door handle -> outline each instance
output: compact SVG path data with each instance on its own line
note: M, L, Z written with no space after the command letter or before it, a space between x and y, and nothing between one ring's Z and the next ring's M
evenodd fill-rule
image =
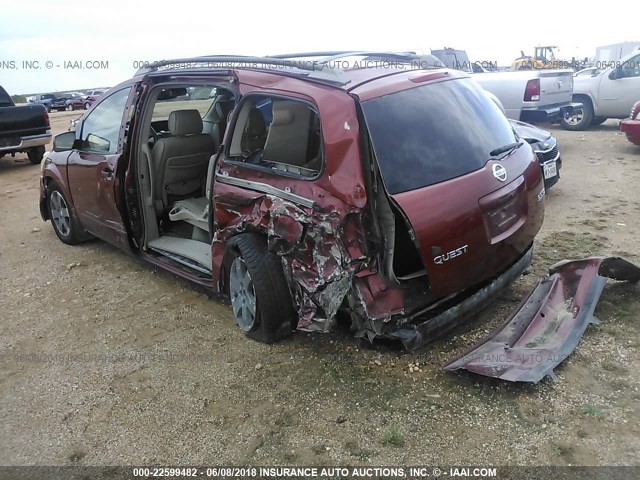
M112 169L108 167L107 167L102 170L102 175L107 179L112 179L113 177L113 173L114 173Z

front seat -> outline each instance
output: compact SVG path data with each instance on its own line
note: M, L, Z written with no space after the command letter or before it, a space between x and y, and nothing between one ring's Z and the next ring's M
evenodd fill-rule
M158 139L151 151L153 167L155 171L153 195L155 211L159 216L170 206L168 196L187 196L193 194L200 195L202 188L202 181L205 177L210 157L215 151L215 144L211 135L202 133L203 125L200 114L196 109L191 110L179 110L171 112L168 121L168 128L171 136Z
M221 146L227 126L227 121L230 113L233 109L234 103L233 99L221 99L214 105L217 119L216 123L213 125L211 134L217 147Z

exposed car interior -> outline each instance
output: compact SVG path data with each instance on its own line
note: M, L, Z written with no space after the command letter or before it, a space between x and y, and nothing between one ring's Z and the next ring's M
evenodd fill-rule
M229 148L229 159L260 166L280 172L308 177L316 177L321 171L322 157L320 123L318 114L310 105L301 101L261 95L254 95L245 99L238 116Z
M147 133L148 141L141 141L138 167L140 189L144 200L145 244L146 249L168 257L177 262L205 274L210 274L211 258L212 223L210 217L211 187L216 163L235 104L234 96L230 91L210 84L193 87L174 86L157 89L151 93L151 98L143 118L142 131ZM249 94L242 104L229 139L228 160L241 162L272 170L283 175L313 178L320 174L322 163L321 132L318 114L310 105L301 101Z

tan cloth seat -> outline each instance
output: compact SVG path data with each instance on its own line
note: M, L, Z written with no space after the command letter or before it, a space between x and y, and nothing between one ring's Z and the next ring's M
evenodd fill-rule
M309 137L311 110L306 104L296 101L277 100L273 102L272 109L273 119L269 129L264 148L263 160L302 167L307 163L307 153Z
M209 207L212 195L211 188L216 161L218 155L214 154L209 161L206 182L206 191L203 197L192 198L176 201L169 213L169 217L171 221L184 221L192 225L208 232L210 231L208 221L209 211Z
M162 214L169 206L168 195L182 196L196 193L200 194L202 187L202 180L205 176L210 157L215 151L215 144L213 139L210 135L202 133L203 126L200 113L195 110L179 110L171 112L168 121L168 126L171 136L158 139L151 151L153 166L156 173L154 177L154 206L157 214Z

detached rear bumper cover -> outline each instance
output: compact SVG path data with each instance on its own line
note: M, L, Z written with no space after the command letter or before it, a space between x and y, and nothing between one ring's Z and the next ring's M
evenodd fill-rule
M640 267L618 257L594 257L581 260L563 261L552 266L548 276L542 278L531 293L504 324L459 357L448 362L443 368L448 371L463 369L479 374L504 380L536 383L546 376L554 377L553 369L572 353L589 323L598 323L593 313L607 279L635 282L640 281Z

